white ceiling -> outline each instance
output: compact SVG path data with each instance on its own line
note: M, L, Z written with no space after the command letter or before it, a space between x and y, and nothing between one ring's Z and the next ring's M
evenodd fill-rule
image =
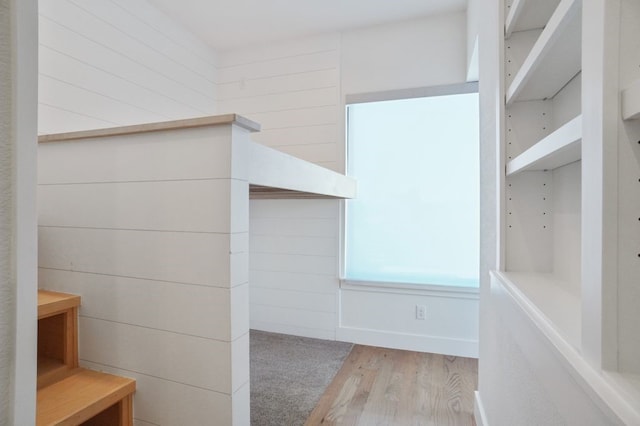
M196 34L216 49L225 50L241 46L294 38L314 34L368 26L455 11L462 11L466 9L467 0L223 0L149 0L152 4L172 17Z

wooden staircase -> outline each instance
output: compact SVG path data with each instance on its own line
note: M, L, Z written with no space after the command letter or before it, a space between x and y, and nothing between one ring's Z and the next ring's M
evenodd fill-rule
M37 426L59 425L116 426L133 426L132 396L135 391L135 380L81 368L78 364L78 336L77 319L80 296L39 290L38 295L38 321Z

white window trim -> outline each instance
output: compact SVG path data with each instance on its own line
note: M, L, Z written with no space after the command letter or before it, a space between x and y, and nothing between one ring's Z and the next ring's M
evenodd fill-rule
M473 93L478 93L478 82L469 82L456 84L416 88L400 89L385 91L354 94L349 94L345 95L345 108L352 104L365 103L418 98Z
M411 294L436 297L479 300L479 287L450 286L431 284L420 284L397 282L386 282L368 281L348 279L340 279L340 289L347 290L369 292L393 293L398 294Z

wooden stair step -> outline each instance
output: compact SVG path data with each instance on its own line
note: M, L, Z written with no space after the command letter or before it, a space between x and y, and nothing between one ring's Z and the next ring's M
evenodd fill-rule
M80 304L80 296L76 295L50 291L46 290L38 290L38 320L62 312L71 308L77 308Z
M78 366L77 341L77 315L81 296L44 290L38 290L38 357L37 374L38 380L37 385L38 389L45 387L72 374Z
M78 425L93 418L88 424L118 424L129 425L131 416L132 404L131 398L136 386L135 380L82 368L78 368L72 375L41 389L37 393L37 426L62 425Z

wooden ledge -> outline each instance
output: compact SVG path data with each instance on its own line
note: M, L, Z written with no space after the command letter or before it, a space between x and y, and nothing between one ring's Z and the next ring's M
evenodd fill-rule
M38 319L40 319L59 313L71 308L78 307L80 304L80 296L76 295L42 290L38 290Z
M76 425L88 420L112 406L126 399L135 392L136 385L135 380L85 369L79 368L73 375L39 390L37 394L37 426L54 425Z
M68 141L83 139L126 135L161 131L166 130L181 129L234 124L253 132L261 130L259 124L237 114L225 114L220 115L170 121L117 127L73 132L45 135L39 136L38 141L42 143Z

